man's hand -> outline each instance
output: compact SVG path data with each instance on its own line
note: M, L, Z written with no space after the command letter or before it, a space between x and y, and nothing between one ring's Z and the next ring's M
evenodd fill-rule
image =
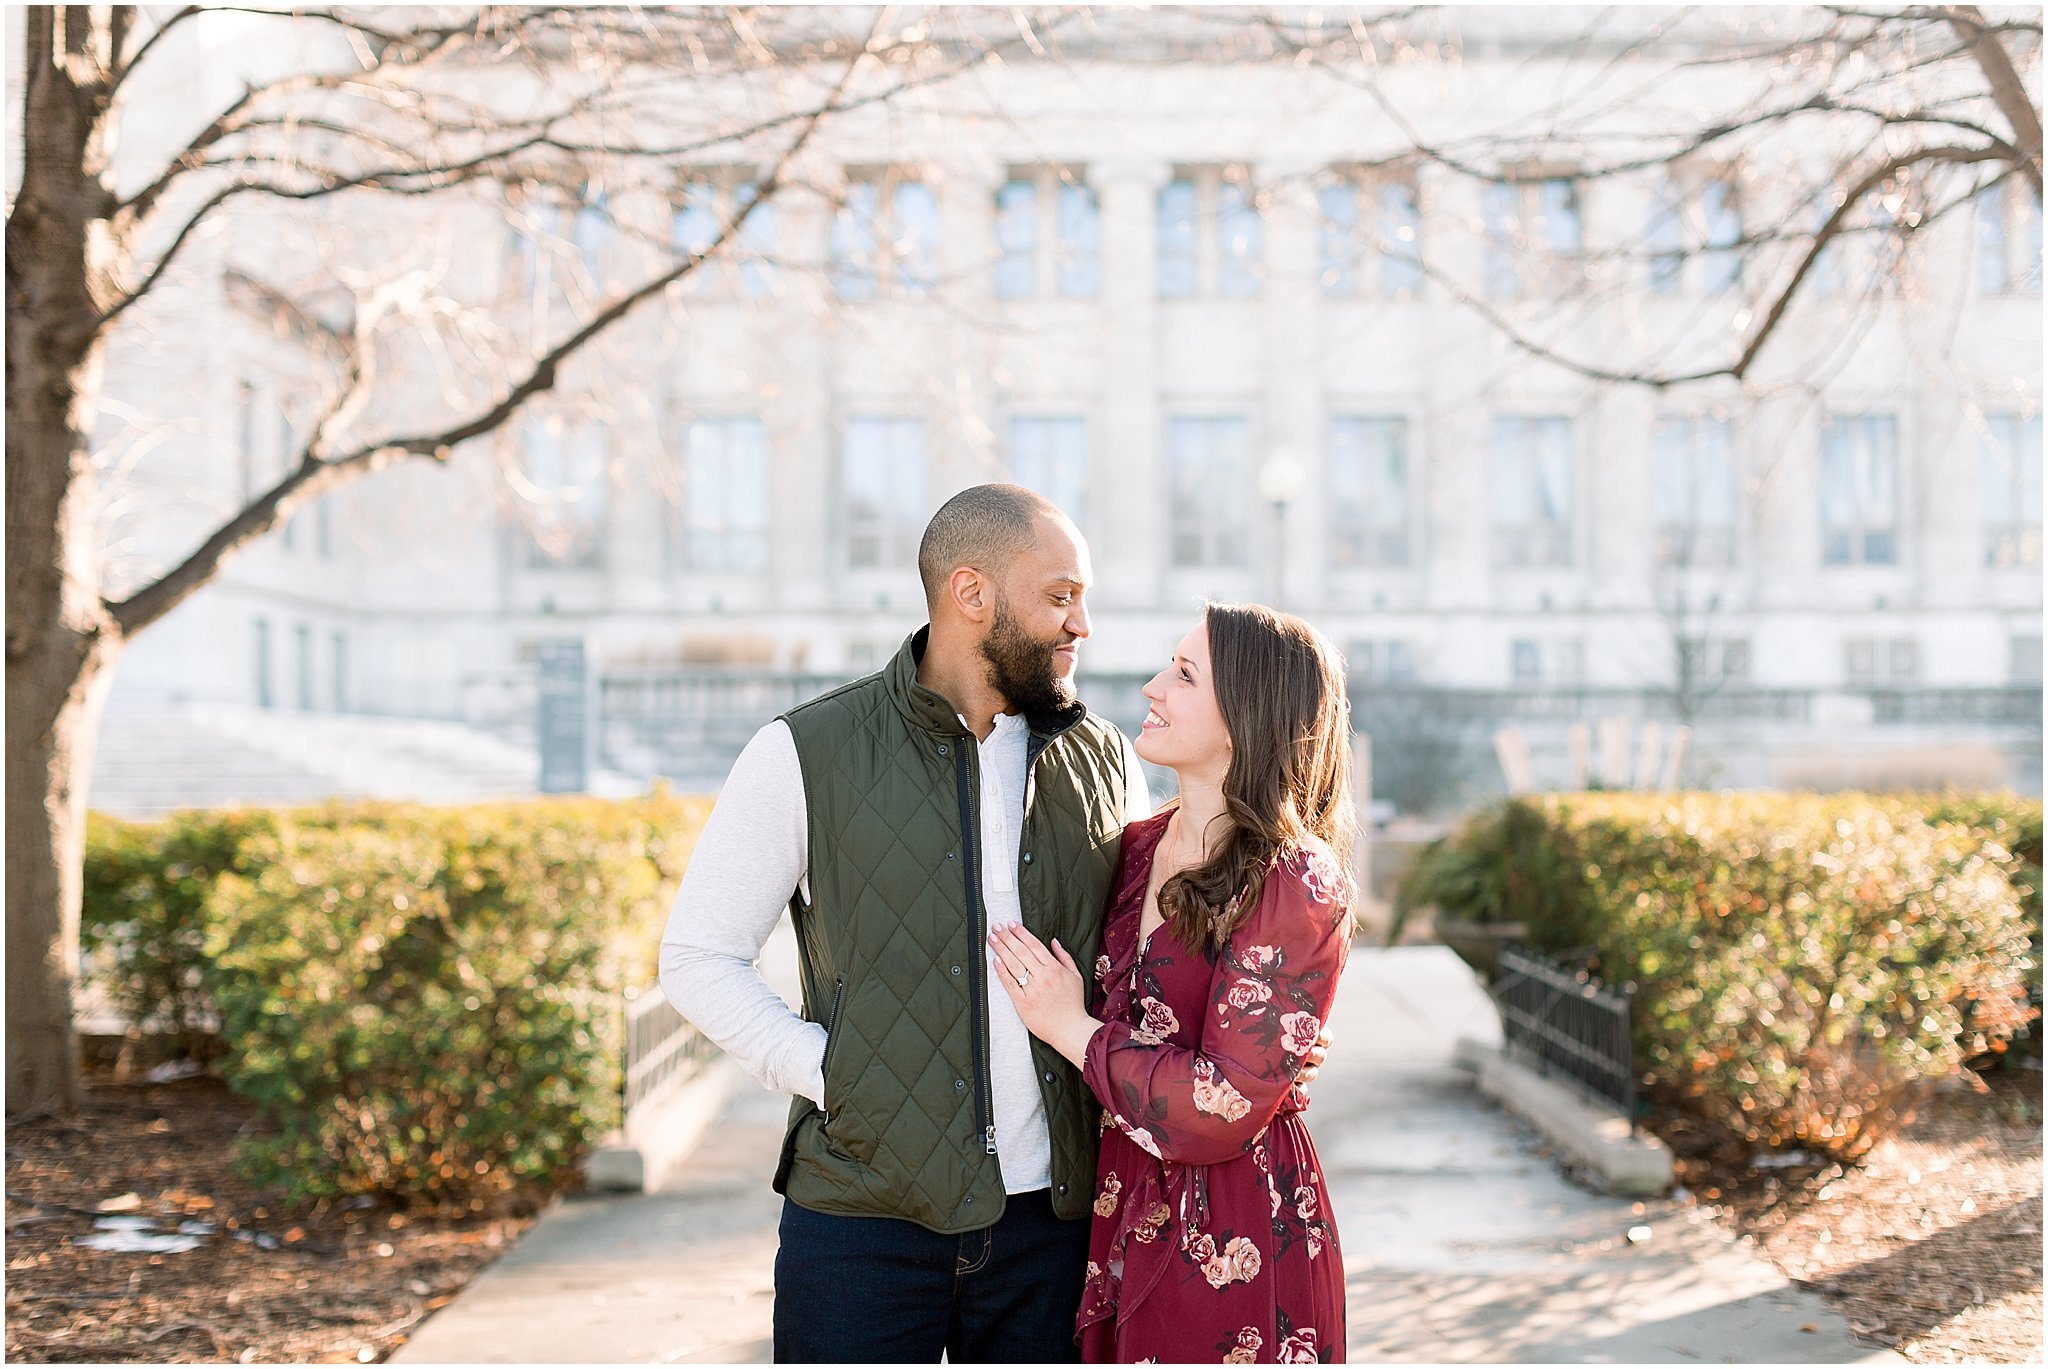
M1304 1088L1316 1078L1326 1060L1328 1048L1332 1039L1329 1027L1325 1024L1315 1044L1304 1058L1303 1066L1295 1077L1295 1086Z
M1020 923L992 926L988 937L994 975L1015 1003L1027 1029L1080 1068L1085 1060L1087 1043L1101 1023L1085 1011L1085 980L1077 965L1055 938L1050 950Z

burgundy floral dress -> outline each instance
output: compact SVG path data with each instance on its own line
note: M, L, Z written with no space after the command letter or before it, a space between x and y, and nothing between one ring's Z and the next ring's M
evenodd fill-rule
M1348 951L1351 920L1327 856L1282 857L1265 878L1258 904L1219 952L1188 948L1163 923L1141 948L1138 936L1154 854L1169 817L1163 813L1126 827L1096 972L1103 1023L1088 1045L1084 1075L1105 1109L1086 1281L1076 1329L1087 1362L1342 1362L1345 1357L1345 1279L1320 1164L1301 1114L1309 1101L1293 1078L1327 1018Z

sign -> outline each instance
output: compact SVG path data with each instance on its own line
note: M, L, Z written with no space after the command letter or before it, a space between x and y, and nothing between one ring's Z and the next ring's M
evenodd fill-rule
M578 638L544 639L538 643L538 736L540 763L539 788L542 793L579 793L587 791L589 775L589 694L585 644Z

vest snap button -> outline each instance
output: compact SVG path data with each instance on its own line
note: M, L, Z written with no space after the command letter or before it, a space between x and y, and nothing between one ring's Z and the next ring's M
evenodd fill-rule
M1028 864L1032 863L1033 859L1033 854L1027 850L1022 856L1023 863Z
M955 976L962 974L962 967L957 964L950 966L951 973Z
M948 747L941 743L937 748L937 753L942 756L948 755Z
M966 1086L964 1080L956 1079L954 1085L956 1091L964 1090Z
M1059 1194L1063 1195L1067 1193L1067 1185L1063 1184L1060 1184L1057 1190Z

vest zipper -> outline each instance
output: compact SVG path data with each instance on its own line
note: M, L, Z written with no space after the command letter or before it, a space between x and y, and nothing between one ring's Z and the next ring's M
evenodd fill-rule
M960 809L964 874L973 936L969 954L970 1005L973 1018L973 1063L976 1080L977 1119L980 1124L986 1155L998 1154L986 1057L987 1049L988 1014L985 1007L986 981L986 913L982 902L979 866L978 818L973 809L968 762L964 744L955 743L956 792Z
M826 1023L828 1035L827 1045L821 1061L821 1075L827 1070L836 1045L836 1029L845 982L844 975L836 976L834 993ZM829 1109L821 1107L820 1111L825 1121L830 1122L832 1114Z

